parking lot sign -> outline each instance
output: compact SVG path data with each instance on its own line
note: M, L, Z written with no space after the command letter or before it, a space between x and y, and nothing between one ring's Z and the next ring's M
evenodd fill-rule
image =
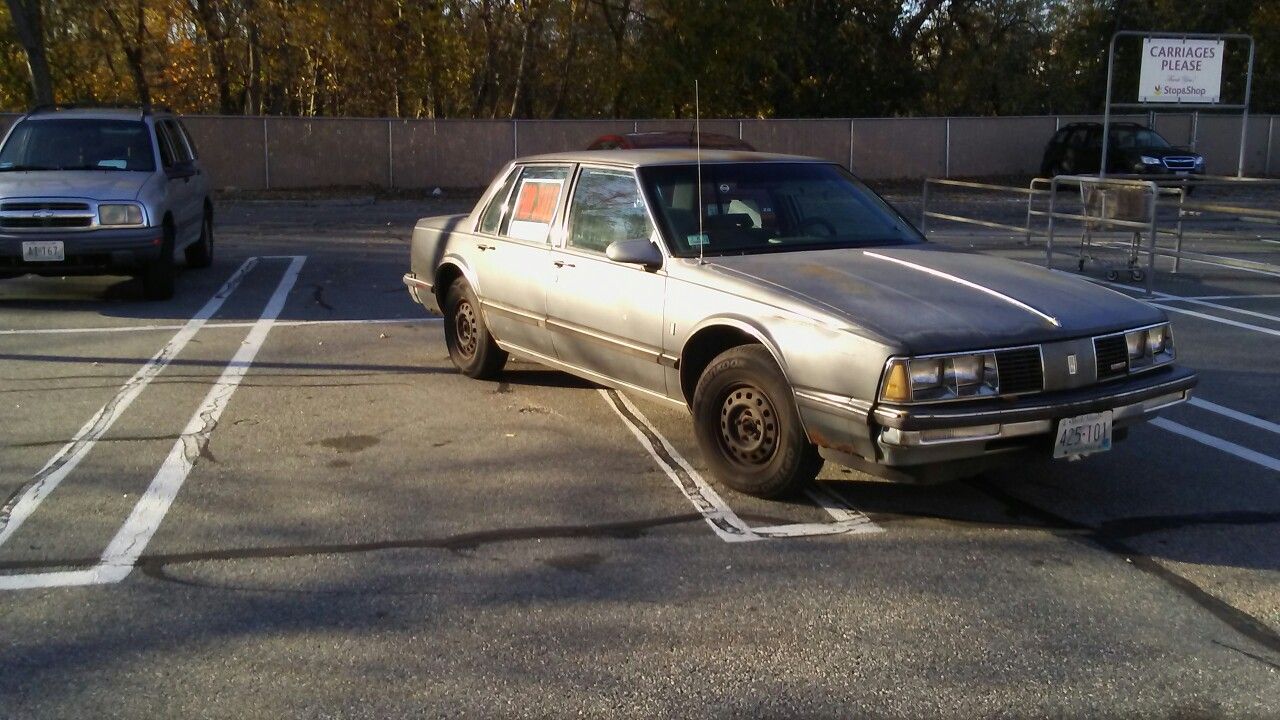
M1224 41L1218 40L1175 38L1156 38L1144 37L1139 89L1139 102L1180 103L1219 103L1222 65Z

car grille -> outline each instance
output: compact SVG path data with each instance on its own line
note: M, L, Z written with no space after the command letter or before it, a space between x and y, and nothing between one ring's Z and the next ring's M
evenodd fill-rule
M1125 376L1128 371L1128 351L1125 336L1121 334L1095 338L1094 343L1097 377L1099 381Z
M29 211L52 210L73 210L88 211L91 207L86 203L80 202L28 201L10 202L0 203L0 211Z
M995 352L999 379L1000 394L1037 392L1043 390L1043 371L1040 351L1038 347L1028 347Z
M1166 168L1170 170L1193 170L1195 167L1195 157L1188 157L1179 156L1177 157L1167 157L1163 158L1163 163Z
M17 230L42 230L46 229L87 228L93 226L95 217L93 207L85 202L35 200L37 201L12 201L0 203L0 229Z
M46 218L28 217L0 217L0 228L11 229L77 228L90 227L94 218L90 217L50 217Z

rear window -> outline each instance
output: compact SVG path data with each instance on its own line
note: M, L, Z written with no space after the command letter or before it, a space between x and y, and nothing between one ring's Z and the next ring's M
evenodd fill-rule
M12 132L0 153L0 171L42 170L154 171L155 166L149 130L142 121L75 119L54 120L23 120Z

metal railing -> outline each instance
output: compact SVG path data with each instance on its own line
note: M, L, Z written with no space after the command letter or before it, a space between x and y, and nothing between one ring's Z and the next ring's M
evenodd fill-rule
M1136 254L1146 255L1146 266L1141 273L1148 297L1154 293L1155 257L1162 256L1173 258L1173 273L1179 273L1183 260L1280 276L1280 264L1270 263L1184 249L1188 220L1205 220L1208 215L1224 216L1228 219L1280 227L1280 211L1222 202L1196 201L1191 199L1197 188L1280 186L1280 180L1221 176L1181 176L1170 178L1074 175L1032 179L1027 187L1022 187L937 178L926 179L923 185L920 230L927 234L931 219L1009 231L1021 235L1026 246L1043 233L1045 240L1045 267L1052 267L1055 243L1063 222L1079 223L1082 229L1079 267L1083 271L1094 232L1109 230L1127 230L1134 233L1129 264L1131 270L1136 269ZM1026 198L1025 220L1022 226L936 210L936 189L955 188L1016 195ZM1059 192L1064 185L1082 188L1079 213L1063 209ZM1116 207L1126 193L1142 195L1142 212L1138 214ZM1037 198L1048 198L1047 210L1036 206ZM1173 247L1160 246L1160 237L1172 238ZM1208 239L1235 240L1239 237L1203 235ZM1042 217L1046 223L1041 234L1036 221ZM1161 210L1169 210L1163 224ZM1102 201L1091 202L1091 194Z

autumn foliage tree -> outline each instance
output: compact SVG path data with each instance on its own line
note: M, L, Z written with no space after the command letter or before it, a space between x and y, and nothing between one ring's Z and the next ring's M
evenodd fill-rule
M0 106L15 110L37 102L111 103L153 101L185 112L349 116L520 118L617 117L674 117L691 115L693 80L700 81L704 115L771 117L1067 113L1100 111L1109 36L1119 28L1251 32L1259 43L1253 109L1263 111L1280 109L1280 1L1226 0L1193 4L1172 0L565 0L6 0L0 7ZM1240 93L1241 52L1228 57L1227 93Z

